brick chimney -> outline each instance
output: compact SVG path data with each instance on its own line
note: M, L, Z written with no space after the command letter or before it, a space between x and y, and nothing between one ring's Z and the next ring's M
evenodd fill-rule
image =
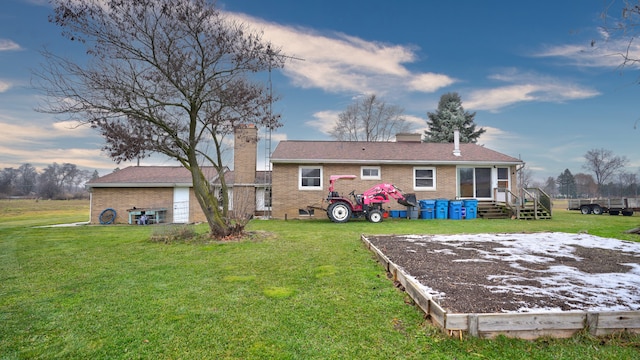
M422 134L418 133L397 133L396 136L396 142L421 142L422 140Z
M255 189L256 179L257 157L258 129L254 124L244 124L236 127L234 134L234 173L233 196L233 209L237 216L254 215L256 208L256 193Z

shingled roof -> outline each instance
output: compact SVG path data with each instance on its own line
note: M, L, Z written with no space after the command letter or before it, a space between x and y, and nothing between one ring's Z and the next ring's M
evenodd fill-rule
M181 166L131 166L89 181L86 185L89 187L161 187L192 186L192 180L190 171ZM217 180L217 171L212 167L202 167L205 176L211 181Z
M179 166L131 166L90 181L86 185L90 187L190 187L192 183L191 173L186 168ZM271 180L271 171L256 171L256 184L259 185L269 184ZM212 185L220 183L216 170L212 167L204 167L203 170ZM225 171L225 178L227 185L233 186L235 179L235 171Z
M322 141L281 141L273 153L271 161L275 163L324 163L399 164L489 164L493 165L498 164L508 165L521 164L522 160L509 156L476 144L460 143L460 156L453 155L454 144L450 143L392 142Z

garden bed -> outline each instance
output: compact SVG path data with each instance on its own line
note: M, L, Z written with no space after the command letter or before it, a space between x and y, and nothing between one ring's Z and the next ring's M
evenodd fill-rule
M640 243L602 238L586 234L546 233L527 234L421 235L363 235L362 239L376 255L399 286L403 287L435 324L450 332L468 333L473 336L492 337L498 334L524 338L534 338L545 335L566 337L586 328L595 336L622 330L640 332Z

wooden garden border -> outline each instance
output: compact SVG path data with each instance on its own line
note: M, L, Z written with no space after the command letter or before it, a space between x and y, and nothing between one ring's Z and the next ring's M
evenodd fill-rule
M430 295L424 292L419 284L388 258L377 247L372 244L366 236L362 234L361 238L369 250L373 252L379 261L394 280L401 284L406 292L435 325L452 335L460 336L464 333L474 337L493 338L498 335L526 339L535 339L542 336L565 338L584 330L595 336L600 336L622 331L640 333L640 311L589 312L585 311L522 313L481 313L477 314L461 313L449 313Z

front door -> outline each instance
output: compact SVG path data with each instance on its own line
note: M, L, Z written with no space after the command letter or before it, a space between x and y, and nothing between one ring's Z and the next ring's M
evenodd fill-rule
M189 187L174 187L173 206L173 223L189 223Z
M510 188L509 177L509 168L497 168L497 184L496 201L502 202L506 202L506 190Z

